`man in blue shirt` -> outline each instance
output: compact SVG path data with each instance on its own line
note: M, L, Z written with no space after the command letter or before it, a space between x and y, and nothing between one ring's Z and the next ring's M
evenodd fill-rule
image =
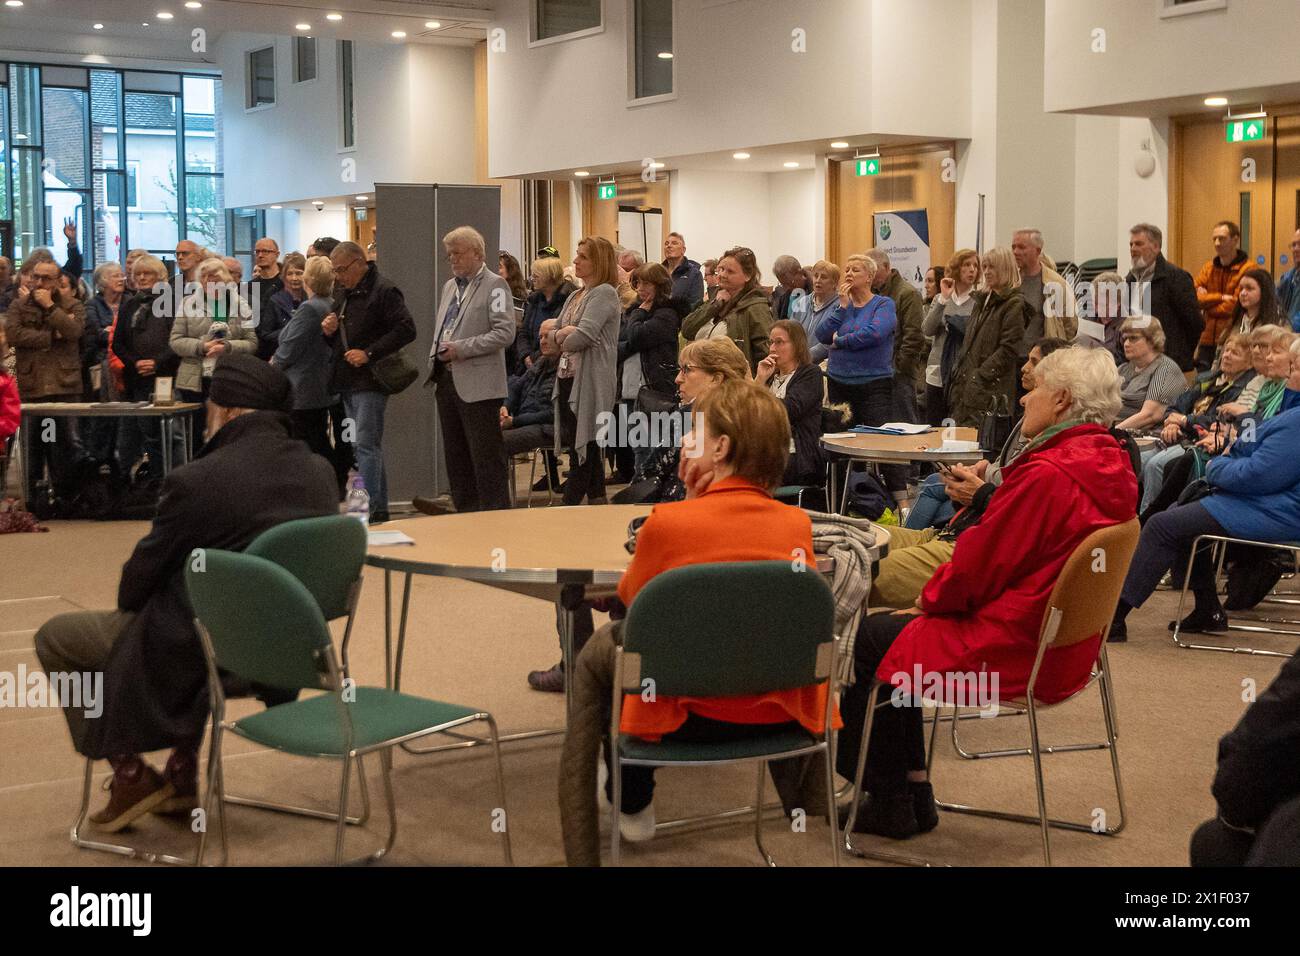
M687 258L684 239L679 232L670 232L664 242L663 249L665 258L662 263L672 279L671 298L685 304L686 310L683 316L698 307L704 298L704 281L699 263Z
M1300 229L1293 234L1290 244L1293 267L1283 275L1278 285L1279 306L1295 331L1300 331Z

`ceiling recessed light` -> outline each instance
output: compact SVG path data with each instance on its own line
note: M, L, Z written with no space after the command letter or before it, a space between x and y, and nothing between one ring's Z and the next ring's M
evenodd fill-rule
M16 8L24 6L23 0L6 0L5 6Z
M796 168L800 165L798 162L790 161L783 164L785 168Z
M165 11L161 11L156 14L157 18L161 20L170 20L174 18L174 16L172 13Z
M195 10L202 8L203 4L197 0L189 0L185 4L186 8Z
M398 30L391 33L391 36L396 39L403 39L407 37L407 32Z
M14 134L14 140L28 140L28 135L20 132Z
M100 30L104 29L104 23L96 23L93 25L93 29Z
M1206 107L1222 107L1228 105L1228 98L1221 96L1213 96L1205 98L1204 103Z
M148 27L150 26L150 22L142 22L142 27Z
M359 195L354 198L359 201L368 201L369 197L366 195Z
M652 162L650 165L651 168L658 169L663 168L667 165L662 162Z
M436 30L440 28L442 24L438 21L435 20L431 21L426 21L424 25L426 29Z
M733 158L739 160L744 160L750 158L750 153L741 151L733 153Z
M844 141L834 141L830 143L831 148L840 149L848 148L849 144Z
M671 60L674 56L672 52L665 51L657 54L658 58L664 60Z
M344 17L340 14L336 13L331 13L326 16L327 20L335 22L341 21Z
M307 23L299 23L294 26L299 31L309 31L311 28L311 24Z
M586 177L590 175L589 171L584 170L580 170L573 173L577 177Z
M271 204L270 209L275 210L279 210L283 208L281 205L272 205Z

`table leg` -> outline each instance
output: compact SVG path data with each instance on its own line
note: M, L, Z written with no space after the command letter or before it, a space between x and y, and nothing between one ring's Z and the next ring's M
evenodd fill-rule
M564 606L563 602L557 602L562 658L562 666L565 681L564 686L566 727L572 715L573 703L573 675L575 670L573 646L574 628L574 611Z
M20 451L21 463L20 476L22 483L20 493L26 507L30 512L33 502L28 499L30 485L29 480L32 444L31 439L31 428L32 416L28 414L21 414L21 444Z
M160 427L162 442L162 472L164 478L169 475L172 467L172 424L169 416L160 416Z
M402 670L407 628L410 598L413 576L409 571L404 577L403 594L401 606L392 685L393 691L400 691Z

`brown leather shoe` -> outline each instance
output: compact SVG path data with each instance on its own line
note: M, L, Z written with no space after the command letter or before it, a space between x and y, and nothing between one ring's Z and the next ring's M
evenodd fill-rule
M121 774L115 774L109 783L110 799L106 807L90 817L90 822L100 831L112 833L120 831L176 794L175 788L148 764L144 764L138 779L132 780Z
M425 514L434 516L455 513L454 507L447 498L440 498L436 499L421 496L417 496L412 499L411 505L417 510Z
M196 762L188 762L179 769L174 761L169 761L164 773L166 781L170 784L174 794L163 801L151 811L160 815L187 815L197 808L198 767Z

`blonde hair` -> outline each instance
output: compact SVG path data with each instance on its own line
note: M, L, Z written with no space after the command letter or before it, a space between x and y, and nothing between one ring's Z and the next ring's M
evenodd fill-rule
M133 274L143 268L149 270L160 281L165 281L168 273L165 265L159 258L147 253L142 253L136 259L132 267Z
M331 260L325 256L313 256L305 262L303 280L307 289L315 295L328 296L333 291L334 281L334 275Z
M1125 319L1120 328L1121 336L1130 332L1140 333L1147 339L1156 352L1163 353L1166 337L1161 324L1159 320L1153 316L1139 314Z
M1104 349L1063 348L1050 353L1034 368L1034 376L1046 387L1053 390L1064 390L1070 393L1072 404L1065 417L1103 425L1112 424L1122 406L1120 379L1117 367L1109 352Z
M994 292L1001 292L1019 286L1021 281L1020 273L1013 254L1009 247L1003 246L997 246L984 253L981 259L981 269L986 265L992 267L995 278L992 288Z
M532 270L541 276L545 281L558 285L565 280L563 261L556 257L535 258L531 265Z
M233 276L221 258L214 257L203 260L196 269L195 280L201 284L208 277L215 276L220 282L233 283Z
M838 286L841 278L842 272L839 266L832 262L822 259L813 264L810 270L814 276L820 271L825 272L830 278L833 285Z
M590 289L605 284L617 287L618 282L617 273L618 268L617 259L613 245L605 238L598 236L589 236L579 241L578 248L586 247L587 253L593 264L593 273L589 281L585 283L585 287Z
M845 264L845 271L849 264L856 263L862 266L867 275L868 283L874 281L875 276L879 270L880 266L872 256L860 253L858 254L852 254L847 257Z
M788 460L791 437L789 418L784 404L767 389L747 380L725 380L707 391L697 399L693 409L713 436L730 438L730 449L727 459L737 475L769 490L782 482Z
M693 364L709 374L721 376L723 380L734 379L747 381L750 377L750 362L734 341L728 338L711 338L690 341L682 349L679 356L680 365Z

